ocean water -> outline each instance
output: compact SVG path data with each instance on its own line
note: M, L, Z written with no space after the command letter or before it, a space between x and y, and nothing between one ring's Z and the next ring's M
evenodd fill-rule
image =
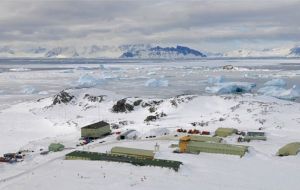
M127 96L154 97L170 97L182 94L206 94L205 89L208 85L207 79L213 77L223 76L225 81L231 82L250 82L256 84L256 88L252 89L254 94L265 82L275 78L283 78L287 83L286 88L290 88L294 85L300 86L300 59L292 58L294 59L212 59L178 60L135 60L113 59L0 59L0 109L8 106L12 104L28 100L35 100L44 97L50 96L64 89L73 88L86 88L93 87L112 91ZM224 70L223 65L232 65L236 68L233 70ZM146 85L153 81L157 81L152 85Z

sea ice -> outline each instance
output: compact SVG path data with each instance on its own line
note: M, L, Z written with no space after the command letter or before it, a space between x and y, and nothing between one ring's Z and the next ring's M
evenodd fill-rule
M33 86L27 85L26 85L22 87L22 93L27 94L32 94L36 92L36 90Z
M300 89L296 87L296 85L295 84L292 88L288 89L283 88L278 86L267 86L259 89L258 92L258 93L269 96L275 97L281 99L289 100L293 100L299 97L300 97Z
M281 87L286 86L286 82L282 79L273 79L269 81L268 81L263 85L268 86L277 86Z
M214 86L210 86L205 88L205 91L212 94L222 94L239 93L244 93L251 92L251 91L256 85L255 83L243 82L225 82L223 83L215 83Z
M167 87L169 85L168 80L156 79L148 79L150 80L146 81L145 86L150 87Z
M22 72L29 71L32 69L26 68L21 67L19 68L13 68L9 69L9 71L18 72Z
M88 74L84 74L86 75L81 76L77 82L76 86L77 85L79 87L90 87L95 86L101 84L103 84L105 81L102 79L98 79Z
M224 76L217 76L215 77L209 77L207 80L208 83L211 84L220 83L224 82L225 79Z

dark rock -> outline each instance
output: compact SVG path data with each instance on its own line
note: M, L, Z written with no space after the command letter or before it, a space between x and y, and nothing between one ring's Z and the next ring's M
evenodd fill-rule
M66 104L70 102L75 97L73 96L68 93L64 91L61 91L59 94L55 95L53 101L53 105L65 103L63 104Z
M114 123L111 123L111 128L114 129L119 129L119 125Z
M86 99L90 101L91 102L99 102L99 103L103 101L105 96L106 95L94 96L87 94L85 94L84 99Z
M206 122L203 121L199 122L192 122L191 125L195 127L198 126L205 127L203 126L208 126L209 122Z
M150 113L152 113L156 111L157 109L154 107L150 107L149 110Z
M113 105L112 111L116 113L123 112L130 112L134 110L134 106L128 103L126 103L126 99L122 99L118 101L117 102L115 105Z
M137 100L132 104L135 106L139 106L141 104L142 100L140 99L138 100Z
M149 115L151 116L147 116L145 120L144 119L145 122L154 121L158 119L158 117L153 115Z

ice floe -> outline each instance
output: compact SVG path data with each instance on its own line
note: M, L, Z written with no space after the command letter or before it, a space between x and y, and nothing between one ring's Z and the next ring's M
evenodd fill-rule
M145 86L150 87L167 87L169 84L168 80L156 79L148 79L150 80L146 81Z
M214 77L209 77L207 80L208 83L211 84L224 82L225 79L224 76L218 76Z
M282 79L273 79L269 81L268 81L263 85L268 86L280 86L281 87L286 86L286 82Z
M300 97L300 89L296 87L296 85L295 84L292 88L288 89L283 88L279 86L266 86L258 90L258 93L269 96L275 97L281 99L289 100L293 100Z
M27 94L32 94L36 92L36 90L33 86L27 85L26 85L22 87L22 93Z
M21 68L13 68L9 69L9 71L16 72L24 72L32 70L28 68L19 67Z
M76 84L76 86L81 87L91 87L101 84L105 83L105 80L103 79L99 79L92 76L88 74L84 74L86 75L81 76L78 80Z

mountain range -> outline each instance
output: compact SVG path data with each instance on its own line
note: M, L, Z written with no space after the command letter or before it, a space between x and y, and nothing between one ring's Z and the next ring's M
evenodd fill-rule
M67 46L59 46L50 48L42 47L36 47L16 48L9 46L0 46L0 58L112 58L145 59L173 59L192 58L215 57L287 57L300 57L300 46L297 46L289 48L279 48L259 50L250 50L244 49L232 51L224 53L213 53L200 51L187 47L178 45L175 47L167 47L155 46L147 44L136 44L132 45L110 46L103 46L95 45L79 47Z

